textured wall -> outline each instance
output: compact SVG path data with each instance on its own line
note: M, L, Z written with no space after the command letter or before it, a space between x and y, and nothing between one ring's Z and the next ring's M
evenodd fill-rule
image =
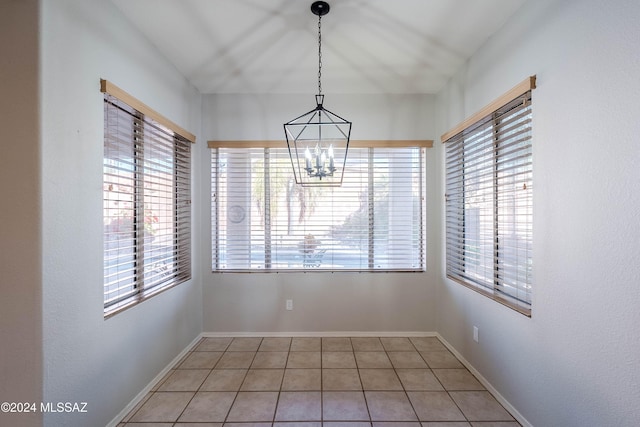
M203 259L203 331L209 332L388 331L435 331L435 299L434 286L438 277L438 266L434 258L428 257L427 273L307 273L211 274L210 259ZM206 95L203 104L203 138L208 139L284 139L282 124L315 107L313 93L307 96L293 95L254 96L250 95ZM365 95L336 95L326 94L325 107L353 122L352 139L434 139L433 112L434 97L421 95L401 95L387 96ZM436 155L427 149L427 253L436 252L439 235L437 229L438 201L432 197L437 191L438 168ZM210 152L206 149L202 153L202 181L210 180ZM285 299L294 299L294 311L285 311ZM202 249L202 253L210 257L210 238ZM209 207L204 207L203 218L210 218Z
M639 307L640 247L640 146L637 141L640 130L639 82L640 56L638 52L640 5L636 0L623 0L611 3L593 0L528 2L467 64L438 97L439 129L442 133L529 75L538 74L538 88L533 92L534 184L534 282L532 319L526 318L444 278L439 289L438 331L464 355L533 426L593 426L598 425L637 426L640 419L640 335L636 331L640 320ZM472 325L480 327L480 343L472 342Z
M199 234L194 234L194 279L140 304L107 320L103 318L102 191L103 127L103 102L99 87L100 77L109 80L183 127L198 135L200 131L200 95L129 23L110 1L51 0L43 2L42 25L42 100L43 251L44 399L48 402L88 402L86 414L46 414L44 420L45 426L98 426L107 424L177 355L201 332L201 293L197 250ZM195 222L194 229L198 229L198 197L194 197ZM201 188L196 181L193 192L197 196ZM194 175L198 172L196 161Z

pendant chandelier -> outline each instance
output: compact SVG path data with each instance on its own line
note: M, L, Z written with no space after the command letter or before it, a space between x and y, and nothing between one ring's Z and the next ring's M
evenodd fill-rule
M311 6L312 13L318 17L318 93L315 97L316 108L284 124L284 128L296 183L305 186L340 186L343 180L352 123L324 108L321 79L322 67L322 55L321 20L330 10L329 4L323 1L315 1Z

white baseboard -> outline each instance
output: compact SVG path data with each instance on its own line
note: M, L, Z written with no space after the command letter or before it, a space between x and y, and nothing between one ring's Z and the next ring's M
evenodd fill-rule
M200 335L204 337L435 337L438 335L434 332L410 331L399 332L395 331L376 332L363 331L326 331L322 332L205 332Z
M165 375L204 337L437 337L463 364L516 420L524 427L534 427L516 409L513 405L497 391L489 381L485 378L449 343L438 332L425 332L415 331L393 332L388 331L380 332L358 331L328 331L324 332L204 332L200 334L157 375L112 421L108 423L106 427L116 427L130 411L136 407Z
M480 382L496 399L523 427L533 427L533 425L521 414L517 410L507 399L503 397L487 379L483 377L477 369L471 365L471 363L464 358L455 348L438 333L434 334L455 356Z
M154 377L150 383L137 395L133 399L119 414L106 425L106 427L117 427L118 424L122 422L124 417L128 415L130 411L134 409L148 394L161 379L170 371L172 367L176 365L191 349L202 337L201 333L175 357L159 374Z

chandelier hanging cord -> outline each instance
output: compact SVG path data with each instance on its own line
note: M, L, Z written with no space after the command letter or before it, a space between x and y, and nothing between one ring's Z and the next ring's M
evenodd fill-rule
M321 81L322 73L322 45L321 24L321 20L322 16L326 15L330 10L329 4L323 1L315 1L311 6L312 13L318 16L318 94L316 98L318 106L321 106L323 98L322 91L322 85Z
M321 21L322 15L318 13L318 95L322 95L322 86L321 82L322 70L322 53L321 46L322 42L321 29Z
M323 103L324 96L322 92L322 17L330 11L330 5L324 1L314 1L311 7L311 12L318 17L318 92L316 96L316 107L312 110L307 112L284 124L284 129L296 183L305 186L342 186L351 130L352 123L324 108Z

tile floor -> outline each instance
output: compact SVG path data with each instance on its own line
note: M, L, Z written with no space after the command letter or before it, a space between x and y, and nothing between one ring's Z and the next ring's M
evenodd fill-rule
M119 427L372 427L514 427L520 425L438 339L433 337L353 338L259 338L240 337L236 338L203 338L191 350L120 423Z

